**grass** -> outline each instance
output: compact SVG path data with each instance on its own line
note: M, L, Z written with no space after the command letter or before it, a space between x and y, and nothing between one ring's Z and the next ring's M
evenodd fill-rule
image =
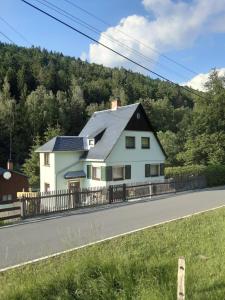
M176 281L178 256L185 256L186 262L186 299L196 299L200 300L213 299L225 299L225 274L224 270L225 260L225 209L220 209L210 212L143 231L82 249L54 258L18 269L0 274L0 300L21 299L31 300L51 299L57 300L62 299L103 300L112 299L159 300L176 299Z

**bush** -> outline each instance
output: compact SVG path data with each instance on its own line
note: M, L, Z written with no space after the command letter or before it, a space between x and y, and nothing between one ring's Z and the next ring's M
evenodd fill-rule
M191 165L189 166L175 167L171 167L165 168L165 174L166 178L183 177L190 175L196 175L194 176L203 175L206 177L207 185L208 187L215 186L224 185L225 183L225 166L223 165L211 165L207 166L201 165Z
M165 168L165 175L167 178L176 177L184 176L189 175L203 175L207 167L203 165L191 165L189 166L185 166L173 167L169 167Z
M221 165L211 165L207 167L205 173L207 181L207 185L210 186L215 186L224 185L225 183L225 166Z

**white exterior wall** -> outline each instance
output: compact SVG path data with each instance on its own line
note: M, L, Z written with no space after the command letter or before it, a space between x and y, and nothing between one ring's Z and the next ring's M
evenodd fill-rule
M56 189L55 182L55 154L53 153L49 153L49 166L45 166L44 163L44 153L40 153L40 191L43 192L45 191L45 183L50 184L50 190L52 191Z
M131 165L131 180L113 181L107 182L107 185L114 184L130 183L151 181L152 182L160 182L164 181L164 176L152 177L145 177L145 164L157 164L164 163L165 157L153 133L144 131L123 131L117 143L112 150L106 161L106 165L112 166L116 166ZM126 149L125 140L126 136L135 136L135 149ZM141 137L150 137L150 149L141 149Z
M68 188L68 180L64 179L64 174L70 171L78 171L83 170L83 163L79 160L83 152L81 151L72 152L66 151L68 152L55 152L55 173L56 189L59 190L63 190Z

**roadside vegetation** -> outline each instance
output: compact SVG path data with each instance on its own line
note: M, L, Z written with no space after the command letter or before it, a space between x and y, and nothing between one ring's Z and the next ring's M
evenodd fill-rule
M200 175L204 175L206 179L207 186L212 187L212 186L216 186L225 185L225 166L223 165L207 165L209 166L203 165L191 165L187 166L169 167L165 168L165 176L168 178L176 178L190 176L195 175L193 176Z
M97 299L135 299L147 300L176 299L177 262L179 256L185 256L186 262L186 287L187 299L205 300L210 299L223 299L225 294L225 278L224 274L225 248L225 208L213 211L182 220L174 222L108 241L48 260L0 274L0 300L31 299L78 299L82 300Z

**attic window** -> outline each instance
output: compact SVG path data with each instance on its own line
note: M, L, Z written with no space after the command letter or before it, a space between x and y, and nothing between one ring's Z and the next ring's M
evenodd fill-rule
M136 116L136 117L139 121L140 117L140 113L137 113Z
M126 149L135 149L135 137L131 136L126 136L125 142L126 146Z
M94 146L94 140L92 139L93 140L89 140L89 146Z
M141 137L141 145L142 149L150 149L150 138L148 137Z

